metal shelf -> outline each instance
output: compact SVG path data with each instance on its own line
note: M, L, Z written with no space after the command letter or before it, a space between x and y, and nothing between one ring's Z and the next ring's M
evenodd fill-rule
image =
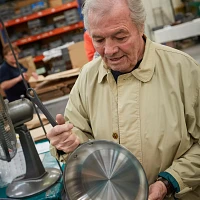
M79 12L80 16L80 4L79 0L73 0L75 1L69 3L63 4L59 6L53 8L49 8L26 16L4 22L5 28L10 27L33 20L39 18L50 15L56 13L71 9L73 8L77 8ZM18 46L34 42L50 37L57 35L74 30L84 28L84 26L83 21L80 21L80 22L70 25L58 28L56 28L50 31L35 35L34 35L19 39L13 42L14 43ZM35 56L33 59L35 63L42 61L44 57L43 55L37 55L39 56ZM4 39L3 31L1 31L1 37Z
M78 23L66 26L54 29L54 30L40 34L32 36L29 36L25 38L21 39L18 40L14 42L17 46L23 45L29 43L40 40L46 38L54 36L62 33L69 32L69 31L84 27L84 25L82 21L78 22Z
M54 8L50 8L43 10L40 11L26 16L11 20L4 22L5 26L8 27L22 23L32 20L49 15L62 11L67 10L73 8L78 8L78 5L77 1L75 1L70 3L64 4Z
M42 55L40 55L35 57L34 56L33 60L35 63L43 60L44 56Z

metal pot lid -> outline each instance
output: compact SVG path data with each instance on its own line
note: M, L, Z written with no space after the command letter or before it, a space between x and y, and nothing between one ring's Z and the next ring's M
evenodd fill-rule
M94 140L83 144L74 151L69 157L66 164L64 175L64 184L67 195L70 200L125 200L144 200L148 199L148 184L145 173L140 163L134 155L120 145L113 142L108 141L104 140Z

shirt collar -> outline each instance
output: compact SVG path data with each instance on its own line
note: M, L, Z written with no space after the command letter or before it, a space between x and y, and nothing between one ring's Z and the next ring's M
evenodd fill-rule
M99 70L98 83L101 83L102 82L104 78L107 74L109 71L108 67L106 65L102 59L102 62L100 64Z
M131 73L139 80L143 82L147 82L150 81L154 73L155 65L155 47L152 43L152 41L144 36L146 40L144 56L142 61L137 69L132 71ZM110 71L102 59L101 65L100 63L99 71L98 82L101 83L106 75L110 72Z
M143 82L146 82L150 81L154 73L155 65L155 47L152 42L147 37L146 39L145 50L144 54L143 59L139 66L136 70L132 71L132 74L138 79Z

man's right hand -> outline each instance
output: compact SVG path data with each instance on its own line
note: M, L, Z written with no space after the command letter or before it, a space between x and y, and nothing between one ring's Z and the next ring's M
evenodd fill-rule
M51 145L53 145L56 149L64 151L65 153L69 153L73 151L77 148L80 143L80 141L78 137L73 133L72 132L73 125L71 124L65 124L65 120L63 116L60 114L59 114L56 116L56 120L58 124L54 127L47 133L47 137L50 141Z
M28 79L28 77L27 73L23 73L24 78L27 82ZM18 82L22 81L23 79L21 73L18 77Z

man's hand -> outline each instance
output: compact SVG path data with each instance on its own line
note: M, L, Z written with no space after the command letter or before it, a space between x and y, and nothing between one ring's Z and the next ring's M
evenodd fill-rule
M148 200L163 200L165 196L167 193L167 189L163 182L160 181L156 181L156 182L151 185L150 184L149 191L149 195Z
M57 148L56 149L64 151L65 153L69 153L73 151L77 148L80 143L80 141L78 137L73 133L72 132L73 125L71 124L65 124L65 122L64 117L60 114L59 113L56 117L56 122L57 120L58 125L52 128L48 134L47 132L47 137L50 141L51 145L52 145Z
M36 72L32 72L32 75L34 79L38 80L38 74Z
M27 81L28 80L28 76L27 73L24 72L23 75L25 80ZM22 81L23 79L21 75L21 74L16 78L18 78L18 82Z
M27 73L25 73L27 72L23 73L23 75L26 81L30 80L29 79L29 77Z

